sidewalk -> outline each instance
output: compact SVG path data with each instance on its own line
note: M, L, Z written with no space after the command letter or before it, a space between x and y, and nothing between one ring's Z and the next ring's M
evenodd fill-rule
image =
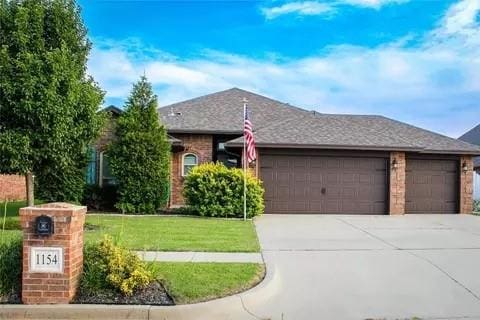
M263 263L263 259L261 253L234 253L212 252L172 252L150 251L136 251L142 260L146 261L169 262L208 262L231 263Z

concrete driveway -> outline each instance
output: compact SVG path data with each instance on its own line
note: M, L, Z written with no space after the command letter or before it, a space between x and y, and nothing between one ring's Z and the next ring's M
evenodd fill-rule
M259 318L294 320L305 319L402 319L416 317L427 319L480 319L480 217L465 215L350 216L266 215L256 220L257 229L268 270L274 273L266 299L262 299L261 290L255 290L243 297L243 303L249 311Z
M245 292L221 299L203 303L170 307L138 306L100 306L88 305L0 306L0 318L11 319L13 314L18 314L19 318L40 319L50 319L54 313L61 318L81 319L88 318L117 319L121 318L130 319L187 320L256 320L263 319L280 320L409 319L416 317L423 319L480 319L480 217L465 215L351 216L266 215L255 220L267 268L267 278L256 287Z

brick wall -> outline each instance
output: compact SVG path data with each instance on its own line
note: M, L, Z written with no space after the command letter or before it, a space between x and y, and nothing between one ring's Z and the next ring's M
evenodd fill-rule
M65 203L51 203L32 207L22 208L20 211L20 219L23 231L23 261L22 284L22 301L26 304L69 303L73 298L79 283L83 268L83 228L85 219L86 207L72 205ZM63 273L30 272L30 250L32 246L39 247L62 247L64 251L64 260ZM41 215L46 215L52 217L54 222L54 234L50 236L41 236L35 235L34 228L34 224L35 218Z
M0 175L0 202L6 199L10 201L17 200L26 200L26 186L25 177L20 175Z
M460 162L460 209L460 213L472 213L473 209L473 156L462 156ZM467 163L467 172L463 171L462 166L463 168L463 163Z
M389 214L394 215L405 214L405 177L406 161L404 152L390 152L390 180L389 193L390 197L389 204ZM395 160L397 164L395 168L393 168L392 163Z
M198 158L198 162L199 164L213 161L212 160L212 155L213 139L212 135L177 134L172 134L172 136L183 141L185 147L185 151L177 152L172 154L171 177L171 195L170 206L178 206L184 204L183 194L182 196L184 178L182 175L182 156L189 153L195 154Z

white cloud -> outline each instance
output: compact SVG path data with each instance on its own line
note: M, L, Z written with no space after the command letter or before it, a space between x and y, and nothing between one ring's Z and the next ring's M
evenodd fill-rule
M342 113L381 114L451 135L456 136L477 124L480 114L480 59L477 46L453 45L471 43L477 35L473 32L464 32L475 28L476 20L455 18L458 28L447 27L451 18L464 11L453 10L470 1L464 0L448 10L436 29L426 36L422 45L414 48L407 48L396 42L375 48L344 45L333 47L326 53L295 60L273 58L257 59L214 51L206 51L194 59L182 59L161 53L157 56L141 58L141 47L127 51L122 47L112 46L93 50L88 70L107 92L107 98L125 98L131 90L131 85L144 71L153 84L161 105L167 104L233 87L239 87L272 97L302 107L314 109L320 112ZM478 6L474 11L473 17L479 12Z
M354 6L366 7L375 8L377 9L385 5L391 4L395 4L407 2L409 0L340 0L336 3L342 4L346 4Z
M304 1L302 2L291 2L283 4L279 6L266 8L266 7L261 9L262 12L267 19L273 19L283 15L289 14L306 15L326 15L331 14L335 11L334 7L328 4L315 1Z
M270 20L285 15L294 14L300 16L320 16L330 17L336 13L342 5L355 6L360 7L378 9L387 4L400 3L406 2L410 0L338 0L330 2L318 1L294 1L283 3L279 5L270 7L263 7L261 10L266 19Z

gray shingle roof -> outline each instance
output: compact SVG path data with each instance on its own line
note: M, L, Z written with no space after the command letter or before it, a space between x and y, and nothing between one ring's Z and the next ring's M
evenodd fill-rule
M407 150L423 152L454 153L465 153L480 154L480 148L459 140L451 138L400 122L380 116L370 115L345 115L323 114L298 108L249 92L235 88L159 108L159 112L162 121L170 132L241 133L243 129L243 98L247 98L255 131L255 138L258 146L271 147L281 147L348 148L370 150ZM227 143L232 146L239 145L243 142L242 138L237 138Z
M480 145L480 124L478 125L459 137L459 141L460 140L473 144Z
M159 108L158 110L162 121L170 132L188 132L237 133L241 134L243 131L243 99L247 98L249 108L251 112L252 121L255 125L257 129L275 122L287 119L296 114L303 114L308 113L308 111L298 108L246 91L236 88L207 95Z
M465 141L476 145L480 145L480 124L478 125L467 132L460 137L459 136L459 140ZM475 159L474 157L474 167L476 168L480 168L480 157L476 157Z

